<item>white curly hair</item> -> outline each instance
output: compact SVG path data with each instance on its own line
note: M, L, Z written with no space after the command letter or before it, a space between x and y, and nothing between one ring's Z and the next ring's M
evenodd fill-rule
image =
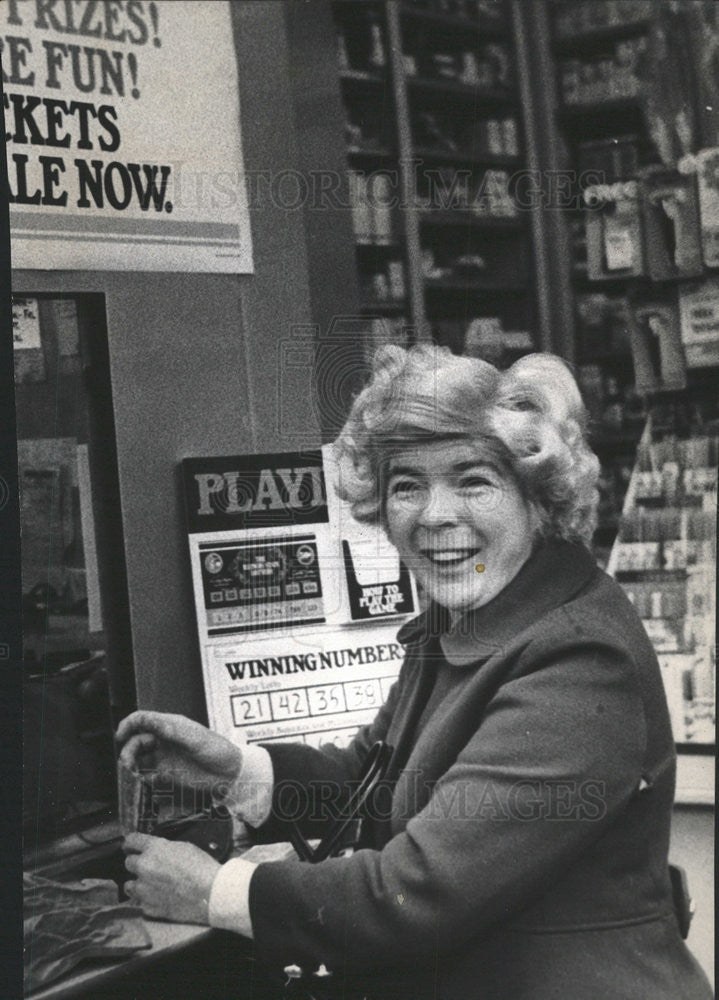
M599 463L586 441L587 415L575 380L567 364L552 354L532 354L522 358L504 372L479 359L455 356L446 347L419 345L406 350L397 346L383 346L374 355L371 379L355 400L346 423L335 444L338 466L338 493L348 502L357 521L386 525L384 486L388 459L401 449L439 440L466 439L482 443L513 477L537 517L540 536L589 543L596 523Z

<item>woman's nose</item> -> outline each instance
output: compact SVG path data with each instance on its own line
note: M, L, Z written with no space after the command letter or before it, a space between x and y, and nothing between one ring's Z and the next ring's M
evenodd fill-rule
M457 493L449 484L439 483L433 485L428 489L425 503L420 513L419 519L423 524L435 526L439 524L454 523L458 520L460 503L460 499Z

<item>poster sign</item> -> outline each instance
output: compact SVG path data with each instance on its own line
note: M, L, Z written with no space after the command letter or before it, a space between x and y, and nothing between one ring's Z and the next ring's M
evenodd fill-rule
M252 249L242 163L237 70L229 2L197 3L190 0L95 1L8 0L0 5L0 38L3 72L13 265L20 268L251 273Z
M374 718L398 672L404 652L395 639L402 621L419 611L412 577L380 529L357 523L336 492L337 470L330 445L306 452L186 459L182 464L195 604L210 725L234 741L281 739L347 742L360 725Z
M29 350L41 348L41 342L39 312L39 307L37 299L27 298L14 298L12 304L13 344L15 350Z
M268 527L283 527L299 524L328 522L327 492L321 451L314 450L301 453L287 453L281 456L263 454L230 458L187 459L184 463L188 525L191 532L211 532Z
M241 734L247 742L291 739L316 745L322 742L346 743L353 736L359 726L371 722L399 672L405 650L395 639L400 622L394 621L391 628L372 629L365 626L318 631L300 630L294 635L258 639L239 644L212 646L209 664L213 727L224 733Z

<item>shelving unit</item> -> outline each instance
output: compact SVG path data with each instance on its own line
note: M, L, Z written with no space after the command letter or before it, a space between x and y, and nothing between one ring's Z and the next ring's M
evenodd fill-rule
M330 4L338 55L338 78L345 120L346 158L349 180L349 193L353 224L360 313L365 319L367 330L365 354L382 341L407 342L410 319L407 286L407 254L401 216L396 204L400 197L396 182L400 155L388 55L386 13L382 1L356 5L336 0Z
M716 398L693 386L694 392L680 391L652 400L623 507L617 539L612 549L608 569L623 586L641 618L657 652L666 689L673 732L680 755L676 801L712 803L714 790L715 713L715 675L717 470L719 455L719 405Z
M702 34L695 18L709 16L709 5L670 5L657 0L615 3L555 0L551 5L551 50L557 76L556 128L575 178L576 210L566 213L573 255L568 267L575 310L575 341L579 380L591 418L591 435L602 464L600 518L594 546L637 605L662 663L680 758L679 801L712 801L713 771L698 761L714 749L713 647L700 638L696 619L688 610L700 570L686 563L691 504L697 499L683 485L672 487L678 462L658 460L664 447L686 454L693 439L716 433L715 413L698 420L699 399L710 399L719 369L719 281L702 243L697 181L689 175L693 153L719 145L717 117L705 114L711 98L704 94L681 41ZM716 516L716 486L703 499L709 520ZM642 491L650 473L659 491L648 497ZM705 297L691 315L691 290ZM704 702L697 707L692 685L702 687ZM715 616L715 607L706 605L708 622ZM694 44L695 59L701 63L700 44Z
M497 337L482 345L482 321L508 332L504 362L532 349L535 343L531 238L526 215L518 210L512 191L512 177L523 165L521 110L514 63L514 43L510 3L469 0L406 2L380 0L359 4L331 0L337 38L338 79L346 114L347 160L353 201L360 308L370 324L369 348L387 340L403 344L432 339L455 350L497 355ZM392 211L394 256L380 246L383 230L369 227L361 187L380 175ZM404 295L385 294L390 281L385 266L390 260L403 268ZM395 270L393 288L400 286Z
M579 376L592 419L594 442L603 464L602 520L596 541L606 558L629 477L627 460L638 441L643 423L641 410L645 387L636 377L636 308L656 296L659 287L650 278L646 257L642 180L655 164L675 166L681 155L697 149L704 141L693 106L697 96L690 77L667 40L677 41L687 29L682 17L657 0L618 3L560 2L552 3L552 49L556 66L560 101L556 119L577 179L577 204L585 195L590 172L603 183L592 209L587 204L568 215L573 247L571 270ZM661 277L664 296L668 282L680 284L683 278L667 274ZM634 184L637 190L633 198L623 196L623 187ZM611 435L618 436L622 444L614 448ZM668 97L668 87L681 91Z

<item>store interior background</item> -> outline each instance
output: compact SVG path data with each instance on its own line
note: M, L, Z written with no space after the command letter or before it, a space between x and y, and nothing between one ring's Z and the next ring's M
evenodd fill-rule
M661 189L680 183L679 162L719 143L719 25L707 4L573 2L436 0L415 3L314 0L302 2L232 2L246 174L274 179L250 192L254 275L22 270L13 274L13 294L38 299L43 330L42 364L57 377L58 397L24 377L17 385L19 439L77 436L88 446L103 624L36 650L28 672L43 672L95 652L104 654L117 715L137 705L207 719L198 652L179 467L183 457L308 449L334 438L375 344L433 339L506 365L529 350L553 350L574 365L592 417L591 432L603 465L602 520L595 544L601 561L609 563L648 410L704 418L706 435L716 437L717 362L681 339L678 296L717 285L719 271L688 222L680 237L688 241L681 263L662 213ZM688 943L713 976L713 798L692 791L675 808L671 858L686 868L697 911ZM680 737L680 762L705 775L714 758L705 728ZM580 175L603 174L607 187L589 211L581 198ZM50 595L25 586L25 634L32 632L32 612L49 607ZM63 358L58 345L67 323L77 322L78 366ZM57 398L68 403L67 427L54 435ZM637 179L645 186L647 212L624 185ZM661 341L641 319L651 313L664 322Z

